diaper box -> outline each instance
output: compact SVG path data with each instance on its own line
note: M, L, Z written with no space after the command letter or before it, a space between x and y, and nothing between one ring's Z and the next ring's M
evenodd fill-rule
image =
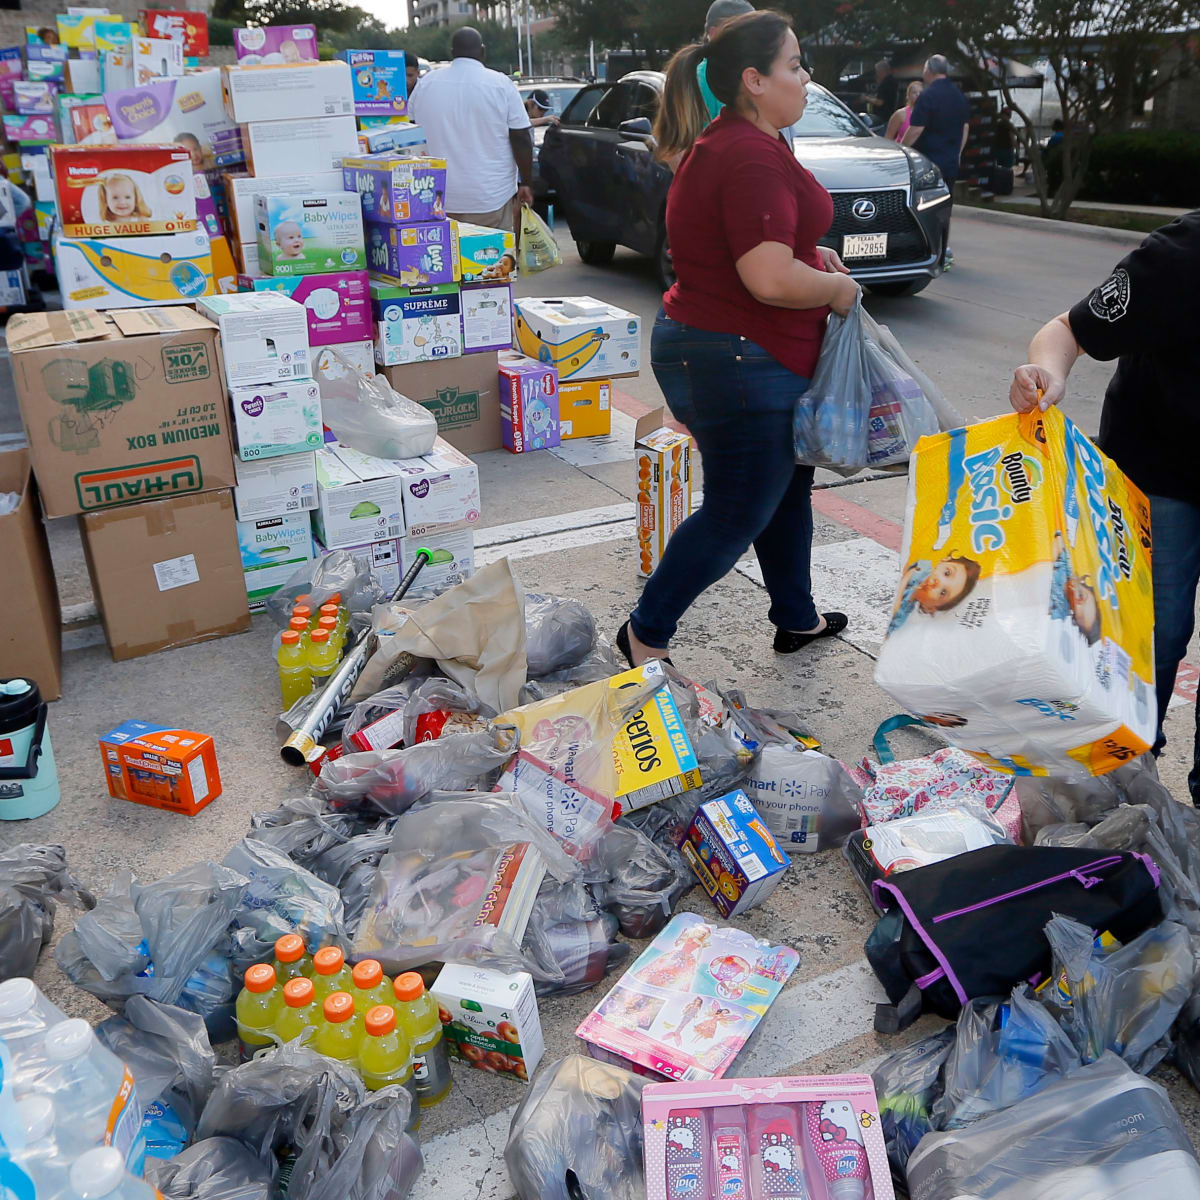
M310 347L337 346L350 342L359 343L372 338L372 318L368 276L365 269L312 275L287 276L241 277L238 286L243 290L257 292L274 291L289 297L305 307Z
M54 116L4 113L2 117L4 140L22 145L49 145L60 140L57 122Z
M372 340L323 346L312 350L313 366L313 376L320 384L329 379L341 378L347 370L354 371L369 379L375 375L374 346Z
M111 49L107 48L99 51L99 86L101 92L120 90L133 88L136 82L133 62L132 43L128 42L122 46ZM71 74L76 77L79 71L75 70Z
M159 305L175 305L198 301L213 292L213 266L208 236L201 231L159 235L116 238L55 238L54 247L57 274L64 309L107 309Z
M196 172L192 177L197 223L212 238L226 236L226 229L221 216L221 210L208 175L203 172Z
M457 278L467 281L488 280L506 280L516 274L516 235L508 230L501 230L455 221L455 235L457 239Z
M184 74L183 49L182 43L168 39L134 36L131 40L131 46L134 86L142 86L160 78L179 77Z
M559 408L557 372L551 367L513 351L505 351L498 354L501 404L501 430L504 447L514 453L560 446Z
M358 121L359 127L358 138L360 153L367 154L394 152L408 154L424 154L427 147L425 132L421 127L401 120L381 117L367 117L359 116ZM371 122L387 122L373 126Z
M691 437L665 425L665 411L660 409L641 417L636 424L634 449L637 480L636 515L640 574L647 578L661 559L670 536L692 511Z
M612 418L611 405L612 383L607 379L582 381L568 380L559 384L560 427L562 440L611 435Z
M190 58L206 58L209 53L208 17L202 12L187 10L151 10L141 9L139 13L139 23L149 36L157 38L170 38L182 41L185 55Z
M380 50L343 50L339 55L350 67L356 113L360 115L404 115L407 107L407 88L404 50Z
M60 121L64 142L71 144L93 145L115 143L117 139L108 110L101 97L94 97L83 103L65 104L60 107ZM68 97L61 97L65 102Z
M374 319L376 361L383 367L422 361L455 358L462 354L461 295L456 283L403 288L373 280L370 284L371 306Z
M183 147L128 145L63 145L51 147L50 163L63 233L69 237L119 237L143 234L167 234L196 230L197 211L190 155Z
M444 159L402 154L354 155L343 160L342 167L344 191L358 193L361 199L363 216L365 220L396 224L440 220L445 217L444 202L447 166Z
M499 282L483 282L462 284L462 300L463 354L511 349L512 344L512 295L511 284Z
M296 24L235 28L234 33L235 54L240 65L277 64L294 64L318 59L318 40L315 26L311 24Z
M333 442L316 452L318 503L313 515L314 532L324 546L329 549L400 537L405 533L403 497L404 478L397 463L360 454Z
M56 88L47 80L38 81L18 80L13 83L13 93L18 113L25 115L53 115L55 111Z
M350 116L355 113L350 69L346 63L337 60L289 65L246 65L243 59L238 65L222 67L222 84L225 108L229 116L238 123Z
M230 220L235 238L241 243L255 242L257 235L255 212L255 197L261 194L284 196L320 195L344 190L342 184L342 171L338 169L272 177L268 180L228 172L223 176L230 212Z
M314 547L310 521L307 513L301 512L249 520L239 520L237 526L239 547L250 610L263 610L268 599L285 584L296 571L314 558Z
M306 512L316 507L316 483L314 451L304 452L250 461L235 459L236 485L234 489L235 508L239 523L270 517Z
M230 388L230 399L234 420L235 443L239 457L244 461L294 454L320 448L323 444L320 391L316 383L310 378L270 384L259 384Z
M258 194L255 198L255 221L259 268L268 275L289 276L366 269L361 208L357 194L339 190L321 195L299 195Z
M99 743L108 791L112 797L193 816L221 794L222 787L213 739L208 735L140 720L128 720L102 736Z
M251 122L241 126L247 162L252 173L260 179L277 176L294 176L299 173L333 171L345 156L356 153L358 148L354 116L340 116L326 118L284 119Z
M400 227L369 220L364 222L368 267L374 277L404 287L457 282L457 254L454 228L456 223L448 220L421 222Z
M640 369L641 319L635 314L587 296L559 298L523 298L515 301L516 347L529 356L553 363L558 369L561 382L637 375Z
M763 902L779 883L790 861L743 790L739 789L699 806L680 850L691 866L701 885L723 917L729 919Z
M431 558L422 570L417 586L442 589L462 583L474 574L474 527L458 528L442 526L399 539L401 577L414 565L418 550L425 549L431 551Z
M198 303L198 310L219 326L222 344L227 384L231 389L241 386L311 378L306 312L304 306L273 291L204 297Z

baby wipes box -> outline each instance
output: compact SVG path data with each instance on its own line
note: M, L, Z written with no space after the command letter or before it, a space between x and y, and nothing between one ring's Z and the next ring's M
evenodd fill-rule
M268 194L256 195L254 205L259 268L268 275L290 276L359 270L366 267L361 208L357 194L339 191L324 194L299 196Z
M1046 412L1007 416L920 440L912 461L900 581L889 629L876 669L876 681L905 708L939 726L946 738L996 770L1020 774L1078 776L1105 774L1151 747L1156 733L1150 521L1147 499L1057 407Z
M269 291L205 297L198 305L200 312L219 326L227 382L230 388L299 379L311 380L307 322L304 307L288 297Z
M312 378L292 381L231 388L230 399L235 425L235 439L239 458L245 461L289 455L319 449L323 444L320 391Z
M396 463L361 454L332 442L316 452L318 506L313 515L314 532L327 549L359 545L385 539L397 539L405 533L403 490L404 478Z
M635 314L587 296L559 298L523 298L515 301L516 346L525 354L554 364L558 369L561 382L637 375L640 369L640 318Z
M109 309L194 302L213 292L213 269L209 237L199 230L165 235L112 238L81 238L55 237L55 258L63 308Z
M304 512L316 507L316 485L314 452L308 451L294 454L248 461L235 459L236 485L233 489L236 515L239 523Z
M267 599L283 586L297 569L313 559L314 551L310 522L307 512L237 521L238 539L249 604L252 611L264 608Z

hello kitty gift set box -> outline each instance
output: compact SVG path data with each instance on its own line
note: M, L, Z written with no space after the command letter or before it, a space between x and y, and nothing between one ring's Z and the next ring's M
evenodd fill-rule
M642 1093L646 1200L895 1200L874 1086L869 1075L742 1079L648 1085Z

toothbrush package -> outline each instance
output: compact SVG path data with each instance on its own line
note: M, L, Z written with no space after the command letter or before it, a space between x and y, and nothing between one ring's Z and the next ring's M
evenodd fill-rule
M647 1200L830 1200L895 1200L873 1082L866 1074L745 1079L646 1085L642 1095Z

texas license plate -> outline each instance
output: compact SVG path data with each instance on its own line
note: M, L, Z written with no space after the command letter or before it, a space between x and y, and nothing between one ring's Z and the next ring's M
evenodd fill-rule
M869 234L846 235L843 239L843 245L841 257L845 260L854 259L882 257L886 256L888 233L873 233Z

